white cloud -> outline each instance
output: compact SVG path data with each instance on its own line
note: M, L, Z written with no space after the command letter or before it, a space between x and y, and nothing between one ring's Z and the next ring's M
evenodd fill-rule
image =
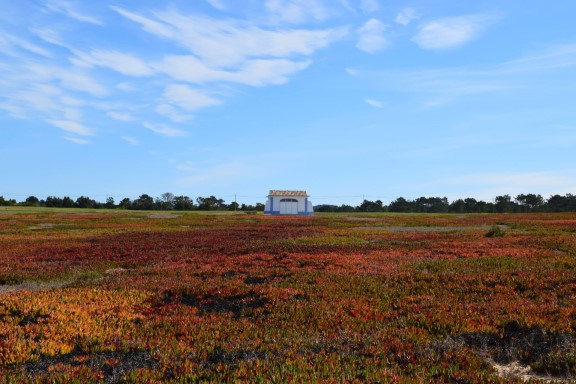
M163 136L170 137L180 137L187 136L188 132L176 129L164 124L155 124L144 122L143 125L146 128L154 132Z
M112 118L119 121L126 122L134 121L136 119L130 113L122 112L111 111L107 112L107 115Z
M558 46L517 59L490 66L448 67L443 69L429 70L391 70L372 72L363 71L363 75L371 78L381 84L386 84L386 88L402 92L412 93L422 98L424 107L435 107L447 104L465 97L483 94L509 92L519 93L541 92L543 82L549 90L554 86L565 87L565 71L576 68L576 44L567 44L562 46ZM356 69L347 69L348 74L357 75Z
M132 145L136 146L140 144L140 141L138 139L128 136L123 136L122 139L123 140L127 142Z
M264 29L246 21L234 20L218 20L197 16L186 16L172 11L156 14L159 21L148 18L114 7L117 12L135 22L139 23L148 32L173 41L186 48L200 60L207 68L232 68L239 65L252 58L274 57L279 58L287 58L296 55L309 55L343 37L348 33L347 28L339 28L320 30L295 29L279 30Z
M126 92L132 92L136 90L136 88L131 84L124 82L116 85L116 89Z
M66 120L80 120L83 116L82 112L79 110L70 108L66 108L62 110L63 116Z
M404 8L397 14L394 21L398 24L405 26L409 25L411 22L419 18L419 17L414 9L410 8Z
M26 107L31 110L44 111L49 111L56 110L60 108L58 101L62 94L62 91L57 87L46 84L31 84L30 86L21 90L14 91L10 96L10 103L12 103Z
M178 109L171 105L162 103L158 105L155 110L159 114L167 117L174 122L180 123L188 121L193 119L194 117L193 115L185 114Z
M91 65L106 67L122 74L132 76L148 76L153 74L154 72L150 66L145 61L133 56L122 52L101 50L92 50L89 55L80 52L76 52L78 59L72 59L71 61L77 65L84 66L93 66Z
M97 25L104 25L101 21L96 18L87 15L77 10L71 1L61 0L51 0L46 3L46 6L50 11L63 14L71 18L79 21Z
M464 16L438 19L425 23L420 26L420 32L411 39L423 49L450 49L459 47L478 37L487 24L492 22L495 18L485 15L468 15Z
M514 73L522 73L546 70L566 68L576 66L576 44L566 44L564 45L556 46L539 53L524 57L504 63L497 68L500 70L511 74Z
M345 71L351 76L358 76L360 73L357 69L351 68L345 68Z
M67 136L61 136L66 140L67 140L76 144L83 145L90 144L90 141L85 139L75 137Z
M357 31L360 38L356 46L358 48L368 53L375 53L383 49L387 46L388 42L384 34L388 26L376 19L373 18L368 21Z
M206 0L210 5L216 9L221 10L225 10L226 8L225 4L222 1L218 0Z
M104 96L108 94L106 88L101 85L101 83L94 78L86 74L78 72L65 70L66 69L57 69L54 74L61 82L63 86L73 90L85 92L97 96Z
M379 4L377 0L361 0L360 7L363 12L367 13L371 13L376 11L380 8Z
M266 9L277 17L278 17L280 21L290 23L302 23L311 19L320 21L325 20L328 16L328 10L321 1L315 0L266 0L265 5Z
M75 121L65 120L48 120L47 122L53 126L68 132L83 136L93 136L94 134L93 130L87 127L82 124Z
M77 107L82 106L86 104L86 102L77 98L66 95L65 95L60 98L61 103L65 105L71 106L75 106Z
M110 8L128 19L141 25L145 31L158 36L165 38L172 39L176 39L178 31L173 27L162 22L156 21L126 10L122 8L115 6L110 6Z
M294 61L283 59L271 59L249 60L237 68L229 70L224 70L212 69L193 56L169 56L165 58L163 62L155 66L158 70L167 74L176 80L189 82L199 84L211 82L233 82L247 85L260 86L285 83L289 76L308 67L311 61Z
M312 61L296 62L288 60L276 59L278 60L251 60L236 73L231 75L230 79L239 83L254 86L262 86L274 84L282 84L287 82L289 76L308 67Z
M13 50L13 48L18 48L39 55L46 57L51 57L50 52L43 48L28 41L21 38L4 33L0 30L0 49L2 49L2 53L7 54L17 55Z
M369 105L376 108L382 108L384 107L384 103L378 100L372 99L364 99L365 102Z
M176 105L183 109L191 111L207 107L221 104L221 101L209 96L200 90L191 88L187 85L181 84L171 84L166 87L163 96L168 103Z
M197 166L196 162L188 161L184 161L186 162L181 163L176 166L177 169L184 172L194 172L198 170L198 166Z
M42 40L51 44L63 47L69 49L68 44L64 43L60 33L53 29L45 28L32 28L31 31L37 35Z
M225 71L211 68L207 66L193 55L179 56L170 55L165 57L161 63L155 64L156 69L165 73L177 80L199 84L203 83L216 81L229 80L229 73Z

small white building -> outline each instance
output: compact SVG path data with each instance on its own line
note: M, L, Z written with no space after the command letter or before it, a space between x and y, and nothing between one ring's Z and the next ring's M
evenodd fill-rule
M313 205L308 199L309 195L304 191L272 190L270 190L265 207L264 213L272 215L301 215L308 216L313 215Z

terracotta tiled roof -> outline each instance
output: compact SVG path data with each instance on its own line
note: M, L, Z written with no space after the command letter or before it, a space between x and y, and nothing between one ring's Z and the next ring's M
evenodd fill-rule
M308 195L305 191L283 190L270 190L269 195L270 196L290 196L295 197L293 196L302 197L308 197Z

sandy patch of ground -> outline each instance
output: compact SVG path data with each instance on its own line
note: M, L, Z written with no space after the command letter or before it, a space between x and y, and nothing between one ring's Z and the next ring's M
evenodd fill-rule
M528 382L531 380L539 380L543 381L547 383L572 383L576 382L576 381L565 378L560 377L556 377L540 374L533 372L530 366L523 365L518 362L513 362L509 364L505 365L498 364L494 362L489 363L495 368L501 378L519 378L523 381Z
M72 280L66 280L62 281L42 282L24 282L19 284L11 285L0 285L0 295L9 293L13 292L26 291L37 291L46 290L54 288L61 288L72 282Z
M53 228L59 224L51 223L41 223L33 226L29 226L28 229L31 230L37 230L48 229Z
M172 219L181 216L181 214L172 213L166 212L154 212L147 215L149 218L156 219Z
M0 295L7 294L12 292L29 291L38 291L63 288L81 280L86 280L95 281L102 280L106 278L112 278L121 274L128 273L130 269L119 267L105 270L103 277L97 277L86 279L79 279L78 277L65 280L51 281L47 282L25 281L19 284L9 285L0 285Z
M363 217L358 217L350 216L346 218L349 221L375 221L379 219L375 218Z

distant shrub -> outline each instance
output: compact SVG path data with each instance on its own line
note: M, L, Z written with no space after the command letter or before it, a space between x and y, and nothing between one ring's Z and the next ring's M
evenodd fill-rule
M502 237L505 235L505 231L498 225L493 225L487 232L485 235L487 237Z

